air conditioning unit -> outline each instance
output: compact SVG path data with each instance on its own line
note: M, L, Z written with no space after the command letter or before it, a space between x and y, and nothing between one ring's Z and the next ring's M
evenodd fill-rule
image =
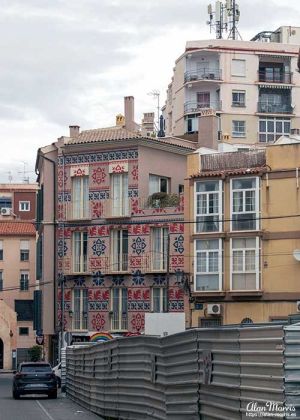
M207 314L210 315L220 315L221 313L221 305L219 304L208 304L207 307Z
M297 301L297 312L300 312L300 301Z
M5 216L9 216L11 213L11 209L6 207L2 207L4 208L1 208L1 215Z

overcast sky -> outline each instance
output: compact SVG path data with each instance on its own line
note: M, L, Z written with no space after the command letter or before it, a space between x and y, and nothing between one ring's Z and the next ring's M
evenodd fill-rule
M11 170L13 183L22 181L24 165L30 180L35 180L34 167L37 149L54 141L62 135L68 135L68 125L77 123L83 129L103 127L113 125L117 113L123 112L123 97L130 94L135 97L136 121L139 122L143 112L155 111L156 101L146 93L154 89L161 91L161 105L164 101L166 89L171 77L175 59L183 52L186 40L216 38L206 25L208 0L0 0L0 139L1 143L0 164L0 182L8 182ZM300 26L300 0L290 0L284 2L280 0L239 0L241 15L239 30L244 40L248 40L261 30L273 30L282 25Z

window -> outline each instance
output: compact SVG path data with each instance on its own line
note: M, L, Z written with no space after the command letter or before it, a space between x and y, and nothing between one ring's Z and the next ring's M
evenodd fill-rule
M3 291L3 271L0 271L0 292Z
M112 254L112 258L111 271L120 272L128 270L128 230L112 230L111 235Z
M121 173L119 174L111 174L111 178L112 200L112 216L129 216L129 210L128 187L128 173Z
M246 133L246 125L245 121L233 120L232 123L232 136L235 137L245 137Z
M210 106L210 92L201 92L197 93L197 108L209 108Z
M73 329L76 330L87 330L88 328L88 289L86 288L84 289L74 289L73 292Z
M88 176L77 176L72 178L72 219L81 219L89 217L89 180Z
M3 242L4 241L0 240L0 261L4 260L3 259Z
M286 118L259 118L259 142L267 143L276 141L276 140L283 135L289 135L290 131L291 125L290 119Z
M153 312L167 312L168 299L167 298L167 288L159 287L153 287L152 290L152 302L151 307Z
M118 330L127 330L128 326L127 327L128 322L127 313L128 299L127 288L112 288L111 291L111 329L115 331Z
M27 240L21 240L20 243L20 260L23 261L29 261L29 241Z
M153 271L166 271L167 267L168 255L167 256L168 246L168 228L151 228L151 266Z
M212 318L199 318L199 323L198 321L199 327L206 328L213 328L218 327L222 325L222 317L215 317L215 316Z
M20 276L20 290L23 291L28 291L29 289L29 272L25 271L21 271Z
M87 248L88 236L87 232L74 232L73 235L73 267L74 273L82 273L87 272Z
M246 92L244 91L232 91L232 106L235 107L245 107L245 100Z
M214 239L210 240L196 240L195 247L195 258L196 260L194 264L195 270L195 291L218 291L222 289L222 243L221 239Z
M254 178L249 178L231 179L231 199L232 213L231 230L235 231L238 230L255 230L259 229L259 177Z
M17 321L33 321L33 300L15 300L15 311L17 314Z
M259 238L239 238L237 239L231 239L231 287L232 290L259 290Z
M183 194L184 192L184 184L179 184L178 188L178 192L179 194Z
M2 197L4 196L0 197L0 209L5 208L12 208L12 201L11 197Z
M19 327L19 335L22 336L28 336L29 334L29 327Z
M197 117L193 115L194 116L188 116L185 120L185 125L186 125L185 129L187 133L191 133L199 131L198 130L198 119Z
M30 201L20 201L19 204L19 211L30 211Z
M231 72L232 76L246 77L246 61L242 59L232 59L232 68Z
M149 195L151 195L158 192L169 193L169 186L170 182L169 178L161 176L155 175L151 175L150 173L149 178Z
M209 232L216 232L221 230L222 224L221 220L222 214L222 181L205 181L196 183L196 195L195 199L196 207L195 211L196 217L196 233Z

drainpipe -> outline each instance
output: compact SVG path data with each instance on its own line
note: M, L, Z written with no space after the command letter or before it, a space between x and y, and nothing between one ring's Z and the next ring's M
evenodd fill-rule
M56 310L56 272L57 259L56 256L56 205L57 192L56 181L56 162L42 154L41 150L39 150L39 156L52 164L53 172L53 226L54 230L53 234L54 238L53 245L53 280L55 295L53 300L54 308L54 331L55 329L57 317ZM36 173L38 176L37 172Z

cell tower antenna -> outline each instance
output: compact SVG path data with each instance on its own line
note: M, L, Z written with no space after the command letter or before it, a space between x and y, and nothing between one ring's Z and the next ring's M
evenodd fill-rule
M210 25L210 30L215 29L217 39L223 39L223 32L229 33L227 38L235 40L239 38L242 39L237 27L237 23L239 22L240 14L239 6L235 0L223 0L215 2L215 12L211 4L208 5L208 9L209 19L206 24Z

